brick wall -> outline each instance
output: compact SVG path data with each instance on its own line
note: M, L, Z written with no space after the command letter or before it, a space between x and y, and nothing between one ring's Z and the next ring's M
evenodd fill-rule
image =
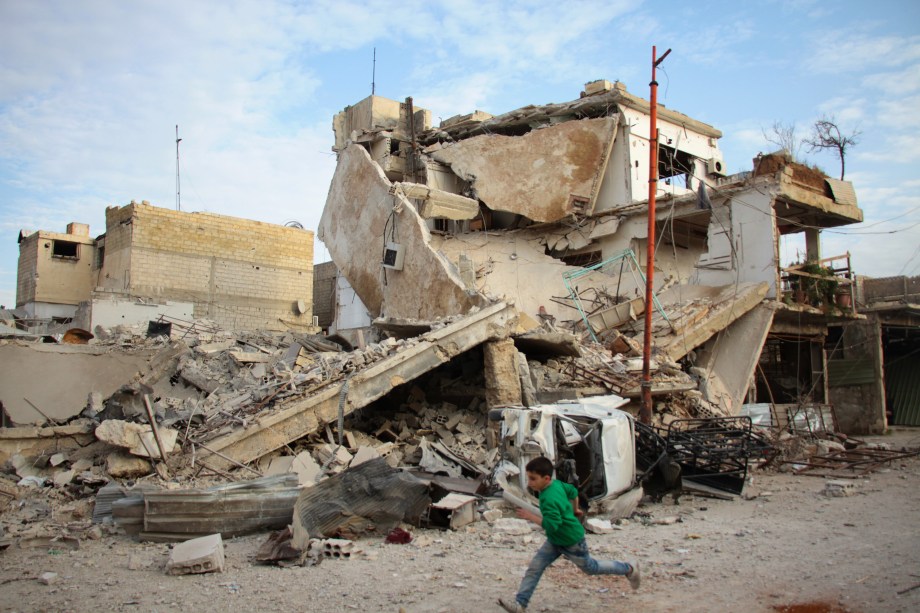
M19 245L20 252L18 261L17 280L16 307L18 307L35 300L35 275L37 271L38 260L37 256L38 244L38 232L24 238Z
M321 328L329 328L335 316L335 290L336 278L338 270L334 262L330 261L314 265L313 294L313 314L318 317L318 323Z
M206 317L229 329L300 329L312 323L313 254L313 232L210 213L187 213L141 204L131 204L124 207L107 209L106 262L103 268L104 286L117 290L125 278L126 292L134 296L195 303L195 317ZM295 306L298 300L305 302L305 313L298 313Z

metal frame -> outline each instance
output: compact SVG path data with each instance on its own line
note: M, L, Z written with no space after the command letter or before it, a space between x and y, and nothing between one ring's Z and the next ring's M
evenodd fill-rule
M617 254L594 265L574 271L563 273L562 278L565 286L569 293L569 297L573 302L594 342L598 342L598 338L588 320L587 315L582 305L580 297L575 289L573 282L581 278L597 272L603 268L623 260L630 264L630 270L637 287L645 287L646 279L632 249L625 249ZM653 292L652 300L656 309L665 321L671 324L655 294Z

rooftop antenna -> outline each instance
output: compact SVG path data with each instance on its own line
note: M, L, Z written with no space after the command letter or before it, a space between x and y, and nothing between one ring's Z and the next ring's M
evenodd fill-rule
M373 58L372 81L372 96L375 95L375 83L376 61L376 46L373 49Z
M181 201L180 178L180 171L179 144L182 140L179 136L178 124L176 126L176 201L176 209L177 211L181 210Z

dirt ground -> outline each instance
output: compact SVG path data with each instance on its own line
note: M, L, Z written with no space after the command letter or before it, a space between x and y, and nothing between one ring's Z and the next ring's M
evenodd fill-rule
M753 499L724 500L684 495L676 506L670 502L642 506L635 516L610 535L588 535L589 548L599 558L637 558L643 570L643 586L633 593L623 577L584 577L569 563L561 560L547 571L531 602L531 612L625 610L659 612L920 612L920 459L913 457L857 481L853 496L823 496L824 478L755 472L745 494ZM495 535L488 523L478 522L459 532L411 529L417 540L410 545L385 545L378 538L359 541L367 555L352 560L328 560L315 567L277 568L253 564L252 558L266 533L226 541L227 568L224 573L174 577L163 574L169 545L136 543L122 534L108 534L97 540L84 540L76 551L62 547L22 549L15 545L0 554L0 611L328 611L443 612L498 611L496 597L514 594L528 560L543 539L540 532L514 537ZM920 430L901 429L888 436L870 439L896 448L920 446ZM47 571L59 575L48 586L38 580ZM6 525L17 516L8 512L0 517ZM673 524L653 523L668 517L680 518Z

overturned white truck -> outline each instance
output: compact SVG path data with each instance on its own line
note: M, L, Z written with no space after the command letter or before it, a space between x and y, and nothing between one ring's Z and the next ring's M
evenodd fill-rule
M527 408L503 408L490 411L490 419L501 421L501 460L494 471L494 481L501 486L507 499L520 506L533 506L535 499L527 492L525 466L533 458L544 456L551 460L556 468L556 478L575 486L590 510L615 518L629 516L642 498L643 491L636 474L636 436L634 418L620 409L628 400L615 395L609 395Z

